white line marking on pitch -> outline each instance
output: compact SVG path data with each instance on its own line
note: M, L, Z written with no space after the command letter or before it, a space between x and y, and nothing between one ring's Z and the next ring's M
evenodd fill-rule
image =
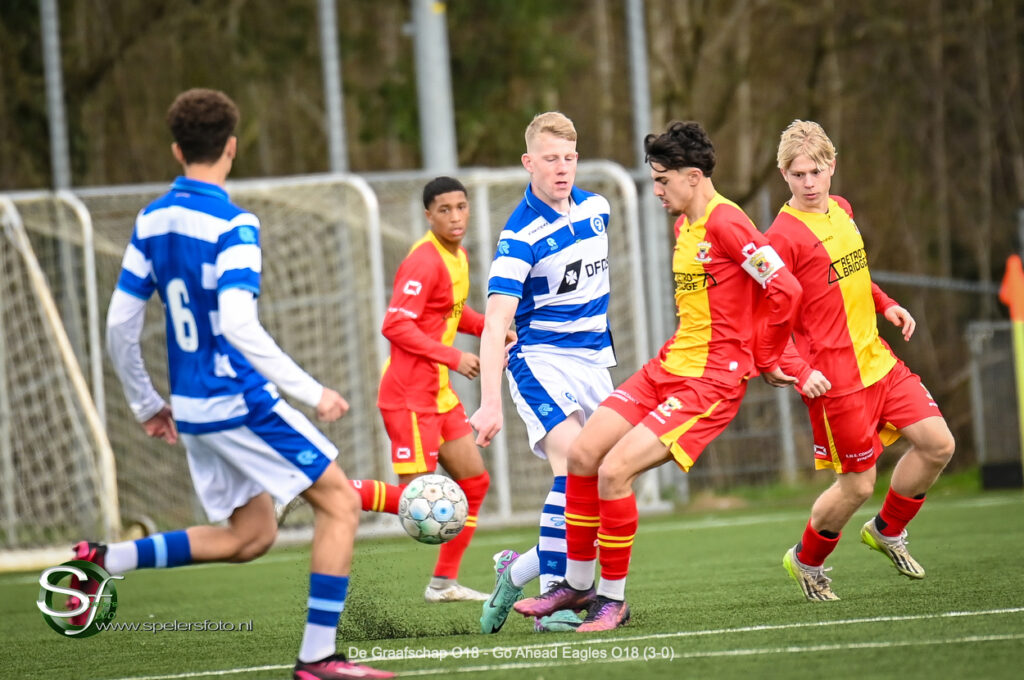
M691 637L844 625L903 622L936 619L1014 614L1024 613L1024 606L980 611L958 611L919 615L889 616L827 621L760 625L731 628L649 634L632 636L603 638L582 637L571 641L512 646L497 646L478 650L483 655L493 655L495 650L502 652L575 646L613 644ZM1024 639L1024 633L1004 635L970 636L940 640L918 640L902 642L882 642L848 643L844 645L792 646L773 648L725 650L710 652L678 653L675 659L726 656L739 656L761 654L797 653L816 651L964 643ZM172 674L122 677L115 680L185 680L191 678L218 677L229 675L290 668L290 664L262 666ZM402 675L423 675L462 672L530 668L585 663L585 661L564 663L555 662L512 664L497 664L477 667L425 669L398 672ZM390 657L379 655L351 659L364 663L397 660ZM588 659L595 662L641 661L644 659ZM450 651L439 647L435 650L423 648L424 653L444 651L451 655ZM457 645L462 649L471 645Z

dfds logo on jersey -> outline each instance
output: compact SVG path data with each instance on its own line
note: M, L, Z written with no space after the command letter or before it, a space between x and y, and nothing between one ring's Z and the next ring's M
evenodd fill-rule
M112 576L97 564L83 560L74 560L44 570L39 579L40 589L36 604L48 625L61 635L73 638L85 638L100 632L100 627L114 620L117 607L117 595L113 580L123 580L123 576ZM73 588L59 586L60 581L69 575L83 582L92 581L99 584L96 592L91 595ZM77 598L78 606L71 609L53 609L53 597L55 593ZM88 613L84 625L71 624L71 618Z

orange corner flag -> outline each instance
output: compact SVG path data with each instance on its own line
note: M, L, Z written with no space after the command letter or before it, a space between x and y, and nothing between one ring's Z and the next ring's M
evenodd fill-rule
M1024 321L1024 268L1020 257L1015 254L1008 257L1005 272L999 294L999 298L1002 303L1010 308L1010 316L1013 321Z

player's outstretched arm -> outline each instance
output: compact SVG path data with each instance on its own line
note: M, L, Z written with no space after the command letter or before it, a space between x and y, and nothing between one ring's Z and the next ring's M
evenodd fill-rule
M170 416L170 408L153 386L142 357L140 342L144 321L147 301L115 288L108 310L106 339L108 353L133 414L151 436L158 436L174 443L162 434L154 434L146 424L155 417L161 423L168 419L173 430L173 420ZM167 427L160 427L160 432L164 431ZM159 418L166 411L165 418Z
M240 288L231 288L219 292L218 305L223 335L250 363L258 372L284 392L310 407L319 408L324 397L325 388L302 369L277 344L259 322L256 299L251 291ZM333 407L329 407L327 413L332 412Z
M500 430L503 424L501 385L502 371L506 362L505 342L520 300L516 297L497 293L489 296L486 307L484 329L481 336L480 351L480 385L481 391L480 408L470 417L470 423L477 432L476 443L480 446L487 446Z

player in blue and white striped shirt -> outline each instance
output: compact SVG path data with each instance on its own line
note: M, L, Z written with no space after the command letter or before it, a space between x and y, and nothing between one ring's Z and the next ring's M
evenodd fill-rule
M481 406L469 420L478 433L477 443L485 447L502 427L501 368L504 361L503 341L514 317L519 340L510 348L507 369L511 395L528 430L530 444L537 456L548 459L555 479L541 512L539 545L521 555L507 549L495 556L497 580L494 592L484 605L481 626L484 633L498 632L526 582L540 576L542 593L563 579L566 561L565 524L565 484L569 446L581 430L584 422L613 388L608 368L616 364L607 319L609 296L608 239L609 204L604 197L574 187L578 157L575 128L569 118L555 111L537 115L526 130L527 151L521 159L531 178L524 197L502 230L490 272L484 330L481 340ZM535 630L571 630L580 624L574 612L565 611L535 622Z
M82 542L75 546L75 557L96 562L115 575L145 567L173 567L198 562L249 561L265 553L274 542L277 528L274 500L284 504L301 494L314 508L315 518L307 623L294 673L295 678L389 677L393 674L350 663L336 652L337 625L345 600L360 502L335 460L337 449L305 416L279 398L277 389L316 409L319 420L333 421L348 411L348 404L337 392L318 383L285 354L261 326L256 311L261 279L260 223L256 216L230 203L224 185L237 150L237 106L222 92L195 88L178 95L166 117L175 141L171 150L184 171L168 192L139 213L107 314L108 349L134 415L150 435L174 444L181 432L195 489L211 522L227 521L225 526L199 526L109 545ZM153 387L142 360L140 341L147 301L156 292L164 303L171 394L169 407Z

